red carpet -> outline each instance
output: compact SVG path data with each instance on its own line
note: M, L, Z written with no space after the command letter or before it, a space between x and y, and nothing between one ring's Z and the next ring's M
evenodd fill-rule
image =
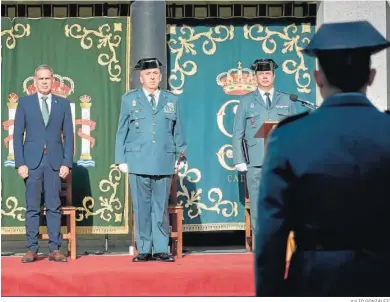
M253 254L212 254L210 255L189 255L172 263L149 262L145 263L133 263L130 256L87 256L65 263L57 263L49 262L47 258L43 258L39 261L29 264L21 264L21 257L2 257L2 296L254 296Z

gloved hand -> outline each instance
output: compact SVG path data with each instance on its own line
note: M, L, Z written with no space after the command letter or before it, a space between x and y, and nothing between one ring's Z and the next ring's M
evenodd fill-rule
M119 167L120 171L124 173L128 173L128 167L126 163L121 163L123 164L119 164Z
M185 161L181 160L183 161L178 162L177 160L175 163L175 171L178 171L182 169L185 165Z
M236 170L241 171L239 172L244 172L248 171L247 164L245 163L241 163L236 165L235 166Z

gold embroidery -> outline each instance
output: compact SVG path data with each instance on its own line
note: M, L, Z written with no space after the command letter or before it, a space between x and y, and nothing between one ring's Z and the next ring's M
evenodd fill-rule
M195 33L195 29L188 26L181 26L180 31L181 35L176 36L169 39L168 44L171 54L175 54L174 66L171 70L171 74L168 80L168 83L173 93L178 94L183 93L183 88L185 81L185 76L191 76L197 74L197 64L193 61L189 60L182 62L181 61L184 54L190 54L194 56L198 53L196 52L194 42L202 38L207 39L203 42L202 47L203 53L207 55L211 55L215 54L217 47L217 43L223 42L227 40L232 40L234 37L234 28L232 25L228 26L218 25L219 26L212 27L206 32ZM173 35L177 33L175 25L168 27L168 33Z
M263 27L262 25L257 24L255 25L244 25L244 38L262 42L262 50L267 54L273 54L277 48L277 44L274 39L275 35L284 41L282 51L283 54L295 52L297 60L290 59L283 61L282 68L283 72L295 75L295 81L297 85L297 90L302 93L310 93L311 76L305 64L305 59L301 51L304 48L297 45L303 43L308 44L311 40L303 35L297 34L298 28L296 24L291 24L285 27L282 32L275 31L271 30L267 27ZM310 33L310 24L302 24L302 29L301 27L302 34ZM304 79L305 83L300 82ZM264 31L265 35L259 35L263 33ZM294 36L290 36L291 33Z
M100 219L104 220L108 222L114 219L117 221L122 217L123 209L123 204L117 196L117 189L120 182L122 178L122 174L117 165L114 164L110 166L110 171L107 179L100 180L99 187L100 191L104 193L111 191L110 197L99 196L100 206L98 209L95 209L95 199L91 196L85 196L82 202L82 207L76 207L77 214L76 221L81 221L91 216L95 216L99 215Z
M15 49L16 45L16 39L19 39L25 37L30 36L31 33L29 24L24 25L19 23L14 25L14 26L7 30L2 30L1 32L1 36L2 38L5 34L6 35L8 36L6 40L5 44L8 49ZM3 42L1 46L2 48L3 44ZM2 57L1 60L2 62Z
M102 66L107 66L110 80L114 82L121 82L120 74L121 76L121 66L117 57L116 51L119 46L121 42L121 35L114 35L111 31L111 26L108 24L106 24L99 26L98 30L93 30L87 29L79 24L75 24L71 25L65 25L65 36L75 38L80 40L81 47L86 50L90 49L93 45L93 40L91 36L96 36L98 39L98 43L96 47L99 49L108 48L109 53L103 53L98 56L98 63ZM121 32L122 28L121 23L119 27L118 23L113 23L114 32Z
M180 187L177 192L178 204L181 205L188 209L187 214L190 219L193 219L201 215L203 210L206 211L215 211L218 215L221 214L225 217L230 217L238 215L238 206L237 202L226 200L222 200L223 194L221 188L211 188L208 192L208 198L213 205L209 206L207 204L202 202L202 196L203 190L200 188L195 190L191 190L191 185L199 182L201 178L201 171L195 168L188 169L187 163L184 168L184 173L178 172ZM190 184L186 185L185 186L184 182L185 178ZM212 197L213 194L217 194L217 198ZM179 199L180 197L184 197L184 201ZM194 174L194 178L191 177L191 174Z
M25 216L26 208L24 207L20 207L17 199L15 196L11 196L6 199L5 206L6 207L8 211L1 209L1 215L4 216L8 216L19 221L25 221Z

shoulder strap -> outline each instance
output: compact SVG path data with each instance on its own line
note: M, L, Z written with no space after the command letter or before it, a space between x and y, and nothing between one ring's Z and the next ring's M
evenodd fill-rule
M132 89L126 92L124 95L125 96L129 94L138 90L137 88L133 89Z
M284 125L288 124L301 118L305 117L309 115L309 112L305 111L307 112L305 112L291 116L288 117L284 119L277 124L277 128L278 128Z

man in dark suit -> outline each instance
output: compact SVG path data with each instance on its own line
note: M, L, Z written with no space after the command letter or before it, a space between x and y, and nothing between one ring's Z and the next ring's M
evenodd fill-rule
M320 108L312 113L307 113L284 119L272 133L268 143L258 201L258 215L255 252L256 296L389 296L390 247L389 226L390 201L389 196L390 162L390 117L376 108L366 96L366 88L374 82L375 70L370 67L371 55L389 47L390 43L368 22L348 22L322 25L305 50L306 54L317 56L320 69L313 74L324 100ZM288 279L284 279L287 236L292 229L295 233L296 250L292 257Z
M67 262L66 258L59 250L61 243L60 229L61 225L60 201L59 194L61 187L61 178L65 179L68 175L73 161L73 147L74 143L72 118L69 100L53 95L51 92L54 79L52 69L46 65L41 65L35 71L34 79L37 93L24 97L19 100L14 123L14 141L15 163L19 176L24 179L26 187L26 231L28 252L22 259L23 263L33 262L37 259L40 209L41 194L44 193L50 252L49 261Z

